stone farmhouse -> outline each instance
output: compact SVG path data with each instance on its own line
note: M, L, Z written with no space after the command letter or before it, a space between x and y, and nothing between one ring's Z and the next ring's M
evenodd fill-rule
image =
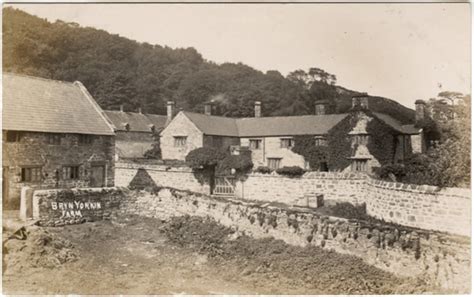
M171 120L167 116L151 114L143 114L140 109L139 112L123 112L123 106L121 106L121 111L104 111L107 117L109 118L113 125L116 136L115 146L116 150L116 159L124 159L143 158L146 151L152 148L152 144L156 142L156 138L161 131L167 124Z
M115 142L114 129L102 110L80 82L71 83L8 73L3 73L3 156L2 193L4 209L18 209L22 187L43 188L100 187L114 185L114 158Z
M254 167L265 166L275 169L285 166L297 166L307 169L311 169L304 157L292 151L296 137L304 135L314 137L314 146L328 146L329 135L333 129L343 129L337 126L346 121L353 123L341 138L347 138L350 143L350 154L338 157L344 160L344 168L338 168L324 162L317 168L311 170L330 171L369 171L374 167L380 166L382 162L379 154L383 156L384 161L397 162L407 157L412 153L424 151L423 131L413 125L402 125L399 121L388 115L382 113L370 112L367 96L353 97L353 107L351 112L342 114L327 114L327 102L323 101L315 102L315 115L293 116L261 117L261 102L255 102L255 118L230 118L211 115L212 106L206 105L204 114L180 111L164 129L160 134L162 158L169 159L184 160L187 154L196 148L203 147L231 148L236 152L243 148L250 149ZM368 124L376 119L387 130L387 134L370 135L367 130ZM425 110L423 102L417 101L417 121L425 116ZM375 154L370 151L370 147L380 148L389 147L385 151Z

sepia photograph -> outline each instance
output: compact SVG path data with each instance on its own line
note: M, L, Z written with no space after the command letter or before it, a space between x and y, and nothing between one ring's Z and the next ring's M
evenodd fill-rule
M175 2L10 2L2 3L1 127L2 131L2 295L371 295L470 294L472 289L471 248L471 4L467 2Z

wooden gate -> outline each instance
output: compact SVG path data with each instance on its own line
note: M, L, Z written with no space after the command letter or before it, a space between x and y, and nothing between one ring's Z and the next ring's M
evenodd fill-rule
M219 177L215 177L214 187L212 192L214 195L227 196L234 196L235 190L236 181L235 177L225 177L221 176Z

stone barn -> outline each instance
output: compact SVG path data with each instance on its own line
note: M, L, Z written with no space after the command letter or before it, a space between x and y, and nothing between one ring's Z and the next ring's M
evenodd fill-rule
M79 82L71 83L9 73L3 73L3 143L2 192L4 209L19 209L21 188L27 186L31 188L63 188L86 187L102 187L114 185L114 163L115 137L113 127L102 110L83 85Z

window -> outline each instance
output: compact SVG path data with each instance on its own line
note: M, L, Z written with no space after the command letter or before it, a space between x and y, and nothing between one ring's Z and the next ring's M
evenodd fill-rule
M268 167L273 170L280 168L280 164L281 158L268 158L267 161L268 163Z
M254 150L258 150L262 148L262 140L260 139L250 139L249 141L249 145L250 149Z
M323 137L319 136L318 136L316 137L315 138L315 146L327 146L327 139Z
M79 166L64 166L63 169L63 179L66 180L71 180L78 179L79 177Z
M367 135L361 134L363 135L356 135L352 136L354 137L354 143L360 145L367 145L368 143L368 135Z
M186 144L187 136L174 136L174 146L177 147L182 147L186 146Z
M57 134L51 133L52 134L48 134L47 137L48 144L53 145L59 145L61 144L61 140L62 136L61 134Z
M282 138L281 141L281 148L290 148L294 146L294 139L290 138Z
M18 131L6 131L6 142L20 142L23 135L23 133Z
M88 145L92 144L92 139L93 141L92 135L83 134L79 134L79 142L78 140L79 145Z
M353 160L352 163L352 171L363 172L367 171L367 160Z
M42 167L23 167L25 168L21 168L21 181L24 182L40 182L42 179Z

